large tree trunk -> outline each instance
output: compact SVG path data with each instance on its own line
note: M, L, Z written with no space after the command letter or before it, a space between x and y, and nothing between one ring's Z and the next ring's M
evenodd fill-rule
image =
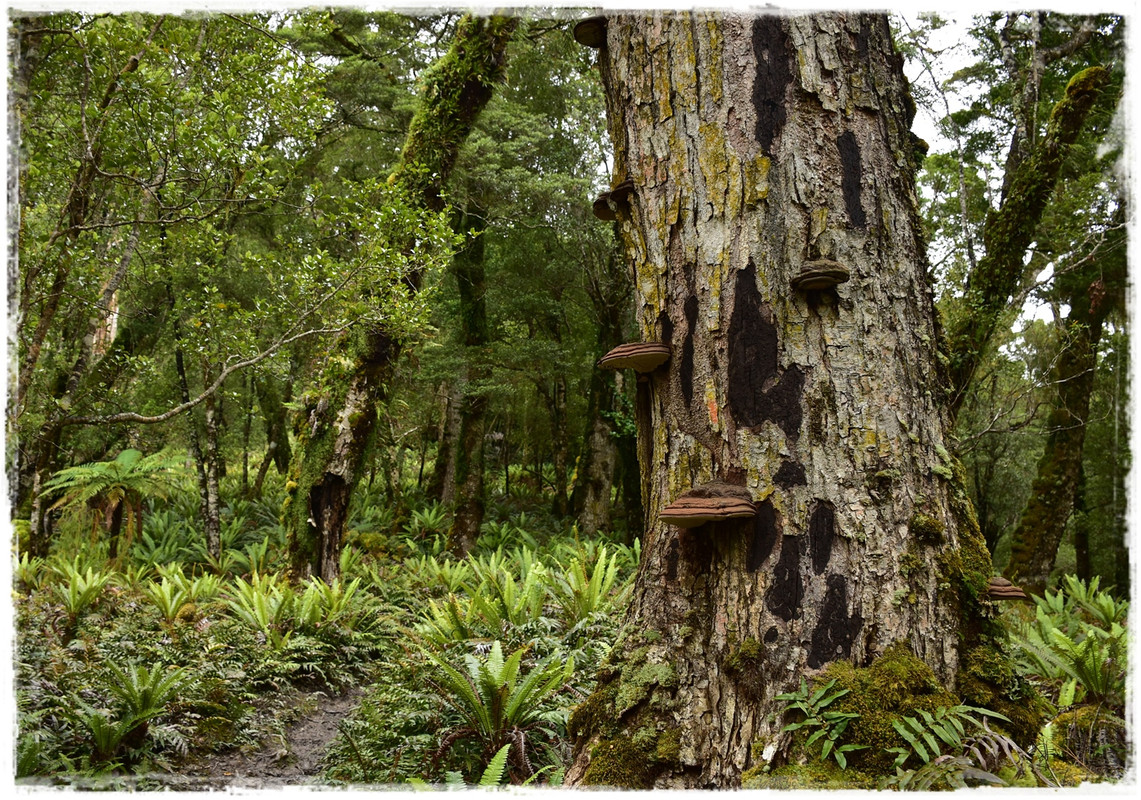
M799 678L843 658L865 665L902 640L948 685L955 681L964 640L970 642L991 563L945 444L947 415L938 403L935 313L917 214L905 82L885 16L852 14L744 18L702 14L611 17L600 56L617 177L635 185L627 203L616 203L623 241L635 271L635 307L642 338L670 344L673 356L639 387L638 423L647 501L643 557L628 618L594 694L575 715L576 757L568 782L687 788L735 786L759 755L771 760L783 740L780 693L796 688ZM663 522L661 512L686 492L711 482L710 493L745 493L756 503L756 517L681 528ZM803 266L824 260L843 264L851 280L833 288L793 288Z

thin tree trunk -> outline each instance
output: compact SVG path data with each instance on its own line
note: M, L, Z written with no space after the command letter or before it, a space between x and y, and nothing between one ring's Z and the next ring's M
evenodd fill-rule
M1096 356L1102 325L1099 320L1088 328L1080 323L1068 325L1070 332L1056 362L1053 377L1057 393L1055 405L1048 419L1048 433L1044 452L1039 461L1029 500L1012 537L1012 548L1006 574L1029 592L1040 593L1046 589L1067 524L1074 509L1081 478L1085 435L1096 369Z
M938 369L934 306L916 207L905 83L885 16L858 14L743 17L703 14L612 15L600 57L617 178L634 182L628 203L616 204L622 239L635 273L635 307L642 340L670 344L672 357L639 386L637 416L647 501L647 528L630 611L594 694L571 718L576 754L567 782L666 788L733 787L758 760L773 761L787 742L778 694L796 689L800 678L841 659L865 665L902 641L948 686L956 681L962 649L977 643L990 560L946 444L947 416L928 387ZM668 505L697 489L752 498L756 516L680 529L661 518ZM803 267L833 268L838 261L851 279L833 288L796 288Z
M474 546L479 536L485 510L484 469L484 421L488 404L483 385L489 374L482 351L489 342L486 296L485 250L483 236L486 226L485 214L479 209L462 211L454 226L457 232L468 232L470 237L463 248L453 256L451 268L457 282L461 338L464 348L465 362L459 411L457 445L452 451L455 494L453 499L454 517L448 536L448 550L459 556L465 556Z
M296 571L319 575L327 582L338 575L339 553L351 494L358 478L368 438L372 434L385 382L389 379L401 345L385 331L373 326L367 330L350 332L356 343L346 348L354 365L348 381L342 377L328 394L312 402L298 422L308 431L291 492L291 550ZM427 210L440 211L444 207L442 192L459 152L477 117L492 96L495 83L502 77L506 59L506 48L517 22L514 18L465 16L460 22L450 49L424 76L425 88L419 109L410 124L401 158L389 181L405 190L413 201ZM408 278L410 291L418 291L420 276L415 273Z
M985 253L968 276L964 300L965 313L957 317L947 330L947 348L950 370L950 410L954 419L964 401L971 381L1002 314L1008 310L1011 299L1026 280L1024 257L1055 187L1062 165L1083 127L1088 114L1109 79L1109 70L1092 66L1074 76L1067 87L1065 96L1054 108L1045 136L1025 155L1011 156L1006 178L1008 182L999 208L988 213L982 233Z

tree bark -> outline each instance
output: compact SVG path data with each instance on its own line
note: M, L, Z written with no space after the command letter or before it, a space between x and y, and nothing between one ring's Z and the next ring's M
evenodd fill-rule
M1048 433L1044 452L1039 462L1028 503L1013 534L1011 557L1005 573L1026 591L1041 594L1047 585L1066 526L1075 507L1075 499L1081 477L1083 448L1096 362L1097 341L1100 336L1100 323L1096 330L1082 329L1073 332L1068 345L1059 354L1054 376L1057 385L1058 399L1048 419Z
M627 204L616 204L622 238L635 275L635 308L642 339L670 344L673 356L640 386L637 412L647 517L642 560L627 621L591 698L574 714L575 760L567 782L667 788L736 787L744 770L775 757L783 745L780 693L796 688L799 678L840 659L866 665L897 641L905 642L949 686L957 677L961 647L974 641L991 564L956 466L945 449L948 417L930 387L938 372L934 304L916 208L906 85L885 16L857 14L741 17L701 13L610 17L600 58L617 179L630 178L635 188ZM685 529L664 523L661 512L685 492L714 481L708 490L748 493L757 516ZM825 259L845 265L851 280L833 288L798 290L791 283L806 263ZM748 669L739 666L745 651L755 654Z

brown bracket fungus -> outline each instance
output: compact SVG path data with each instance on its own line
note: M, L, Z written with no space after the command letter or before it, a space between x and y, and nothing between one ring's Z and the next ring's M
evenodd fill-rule
M839 262L825 259L819 259L805 262L798 275L792 278L791 284L794 290L803 291L826 289L848 281L850 277L850 270Z
M580 44L584 46L597 49L606 46L607 18L603 16L596 16L582 20L573 27L573 38Z
M628 205L629 197L635 189L633 181L629 179L625 179L614 186L609 191L599 196L593 203L593 211L596 217L602 220L611 221L617 219L615 205Z
M609 193L609 199L616 203L624 203L628 202L629 195L633 192L635 187L633 181L627 178L612 187Z
M610 197L610 193L604 193L597 198L593 203L593 213L598 219L606 221L613 221L617 219L616 213L610 206L608 201Z
M1007 579L997 576L988 579L988 597L993 600L1027 600L1028 596L1022 589L1014 585Z
M632 343L620 345L609 352L598 361L598 367L606 369L618 369L631 368L642 373L651 372L669 359L671 350L667 344L652 343Z
M696 527L707 523L735 519L753 518L757 512L749 491L745 487L714 481L687 491L662 511L660 517L663 521L676 526L686 528Z

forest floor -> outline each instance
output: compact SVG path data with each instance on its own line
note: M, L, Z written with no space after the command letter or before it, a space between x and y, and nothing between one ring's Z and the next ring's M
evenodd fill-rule
M236 749L214 755L196 765L177 782L191 784L169 788L224 789L264 789L320 783L314 779L320 772L321 762L328 747L337 735L340 721L356 708L364 695L363 689L355 687L338 696L333 696L321 691L301 695L296 706L303 710L299 718L287 726L283 737L263 742L260 748L254 750Z

